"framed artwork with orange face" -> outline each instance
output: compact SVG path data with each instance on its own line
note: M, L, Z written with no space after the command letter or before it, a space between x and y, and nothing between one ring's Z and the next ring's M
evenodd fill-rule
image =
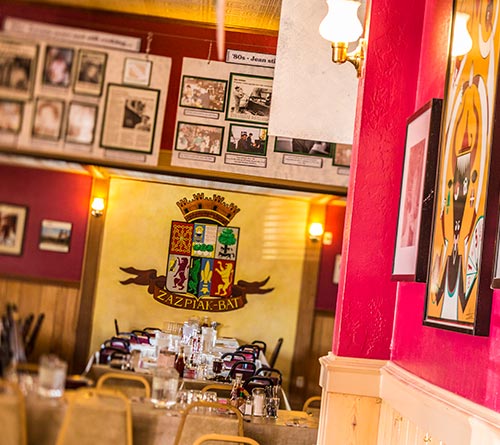
M491 283L495 240L498 221L498 207L500 151L492 148L500 135L500 129L495 121L495 111L498 106L497 90L498 58L500 44L499 3L482 0L478 2L455 0L453 29L448 66L448 74L443 111L432 236L430 250L424 321L425 325L477 335L488 335L492 300ZM460 28L467 31L470 37L466 46L462 51L458 51L457 35Z

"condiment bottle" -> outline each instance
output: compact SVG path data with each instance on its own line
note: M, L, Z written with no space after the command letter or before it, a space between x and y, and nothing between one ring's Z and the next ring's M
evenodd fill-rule
M186 361L183 347L180 347L179 350L174 366L177 371L178 372L180 377L182 377L184 373L184 370L186 365Z
M243 391L242 384L242 374L238 372L235 376L235 381L234 379L233 385L230 396L230 401L231 405L236 406L238 406L238 398L240 397L240 393Z

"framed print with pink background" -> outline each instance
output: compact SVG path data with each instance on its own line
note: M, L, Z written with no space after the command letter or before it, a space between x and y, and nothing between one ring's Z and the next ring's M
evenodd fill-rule
M436 194L424 315L423 325L477 335L489 335L493 291L491 287L497 230L500 181L500 152L498 148L500 133L497 114L499 105L497 96L498 58L500 51L500 4L497 2L454 0L454 25L459 18L463 18L471 38L470 45L463 52L456 52L455 42L451 39L450 44L436 185Z
M438 151L442 104L442 99L432 99L411 116L407 122L407 127L402 180L401 186L397 232L394 253L392 279L398 281L414 281L425 282L427 277L428 258L434 197L435 179Z

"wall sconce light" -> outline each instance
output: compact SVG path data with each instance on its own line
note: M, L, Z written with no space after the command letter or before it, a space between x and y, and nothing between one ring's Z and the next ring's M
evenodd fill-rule
M100 197L94 197L94 198L91 205L91 215L97 217L102 216L105 205L104 199Z
M348 61L354 65L357 71L357 76L360 77L364 58L366 42L364 38L360 38L363 32L363 28L357 14L360 2L352 0L326 0L328 5L328 13L322 21L319 27L319 31L322 37L331 42L332 48L332 61L338 64L342 64ZM356 49L349 53L347 51L349 43L357 41L359 39L359 43Z
M315 222L310 224L308 232L309 232L309 239L314 242L315 242L319 241L322 235L323 235L324 229L322 224L318 222Z
M467 23L470 17L469 14L461 12L456 12L455 14L453 31L452 48L452 57L456 57L464 55L470 51L472 47L472 39L469 32L467 28Z

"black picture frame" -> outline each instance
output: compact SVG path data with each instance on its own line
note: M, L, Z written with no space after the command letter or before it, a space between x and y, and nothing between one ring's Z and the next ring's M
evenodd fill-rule
M434 204L436 172L439 148L439 143L442 109L442 99L434 98L428 102L408 118L407 125L404 157L396 236L394 248L393 266L391 279L395 281L407 281L426 282L427 274L432 219Z
M100 141L101 148L149 154L153 153L153 148L160 94L160 90L156 89L136 87L111 83L107 85L107 90ZM144 123L145 117L149 119Z
M247 122L259 124L268 124L272 94L273 77L269 77L252 75L237 73L230 73L230 77L226 113L226 120L231 121Z
M229 135L227 149L227 153L236 153L250 155L265 156L267 151L268 135L267 127L263 126L255 126L244 124L230 124ZM242 138L246 135L245 139Z
M221 112L222 113L225 109L227 86L227 80L200 77L184 75L182 78L181 89L179 96L179 106L182 107Z
M324 141L317 141L304 139L281 137L277 136L275 139L274 152L287 153L299 155L312 156L331 158L334 144Z
M65 104L64 100L44 97L38 97L35 102L33 117L32 133L32 137L35 138L57 141L61 138L64 113L65 111Z
M174 148L177 151L186 151L221 156L224 138L225 127L189 122L183 122L179 121L177 125L177 129Z
M22 205L0 202L0 255L4 255L21 256L22 254L26 229L28 216L28 207Z
M24 100L32 99L37 68L39 49L37 44L24 41L19 41L11 39L10 37L0 36L0 95L3 97Z
M108 54L106 53L98 51L93 51L84 49L80 49L78 52L75 78L73 88L73 92L76 94L101 97L105 78Z

